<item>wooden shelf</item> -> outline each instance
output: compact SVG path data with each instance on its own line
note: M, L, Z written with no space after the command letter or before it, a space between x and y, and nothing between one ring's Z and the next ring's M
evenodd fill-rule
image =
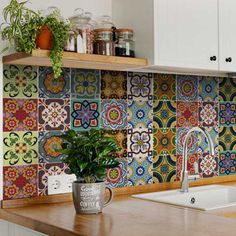
M92 69L107 70L125 70L141 68L147 65L147 59L137 58L132 58L112 56L107 56L91 54L85 54L69 52L63 52L63 67L78 68ZM33 50L32 54L28 54L21 52L16 53L8 55L3 57L3 64L29 65L40 66L51 66L49 55L50 55L50 51L37 49Z

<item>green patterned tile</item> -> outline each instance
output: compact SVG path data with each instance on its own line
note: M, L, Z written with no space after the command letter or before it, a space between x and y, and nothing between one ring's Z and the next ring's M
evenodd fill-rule
M38 132L32 132L28 131L30 132L4 132L3 137L4 137L3 141L4 147L3 145L4 159L4 166L22 165L31 164L37 164L38 162Z
M3 94L5 98L34 98L38 97L38 78L37 67L28 66L10 65L4 65L3 69L3 73L4 79L3 86L4 94Z

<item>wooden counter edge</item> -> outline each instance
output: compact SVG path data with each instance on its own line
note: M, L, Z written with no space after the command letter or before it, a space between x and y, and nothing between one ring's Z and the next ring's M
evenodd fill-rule
M0 219L19 225L44 234L51 236L53 235L60 236L84 236L84 234L81 234L77 232L76 234L72 232L56 226L41 222L38 221L30 218L29 217L25 217L21 215L18 215L12 212L8 212L7 210L1 209L0 210Z
M66 194L55 195L41 196L32 198L28 198L12 200L5 200L1 201L1 208L13 208L30 206L38 204L59 203L68 202L72 201L72 196L71 192ZM164 183L150 184L142 186L130 186L121 188L117 188L113 189L114 193L114 196L129 195L149 192L169 190L173 189L177 189L180 188L180 182L171 182L169 183ZM220 176L208 178L203 178L194 182L190 182L191 187L195 186L199 186L212 184L216 184L236 181L236 175L234 176Z

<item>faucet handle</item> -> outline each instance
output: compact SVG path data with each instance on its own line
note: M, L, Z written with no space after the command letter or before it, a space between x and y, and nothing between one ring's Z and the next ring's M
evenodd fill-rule
M201 179L200 178L199 174L194 174L196 175L189 175L188 178L189 181L196 181L197 179Z
M196 174L200 173L198 171L198 163L196 162L195 161L193 165L194 169L194 173Z

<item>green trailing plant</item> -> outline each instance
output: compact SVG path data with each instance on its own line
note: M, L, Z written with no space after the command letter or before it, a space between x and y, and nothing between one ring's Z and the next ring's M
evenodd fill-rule
M63 64L62 63L62 57L64 49L64 46L68 36L68 32L70 28L70 25L66 23L61 19L60 14L56 9L53 13L46 17L43 21L43 25L47 25L51 32L52 32L53 38L53 43L54 45L50 53L50 57L54 73L54 77L56 78L60 77L60 76L62 72L62 68Z
M32 53L32 49L36 49L36 39L39 31L42 26L47 25L52 33L53 37L54 45L50 53L50 57L55 78L60 77L62 70L62 57L64 46L68 36L68 32L70 27L69 23L67 23L60 17L60 12L56 10L52 13L46 17L42 17L39 12L33 11L25 6L29 1L18 2L17 0L11 0L9 4L3 9L3 17L5 22L1 26L1 36L3 40L9 40L10 46L15 45L16 50L20 52ZM6 47L3 51L5 51L10 47Z
M119 163L114 156L114 153L121 149L113 138L104 136L99 130L92 130L84 132L78 133L77 134L74 130L70 130L60 136L63 140L62 149L58 150L62 153L64 153L66 157L64 161L70 168L72 173L76 175L79 182L92 183L98 181L103 181L105 177L106 173L106 169L111 168L118 167Z

